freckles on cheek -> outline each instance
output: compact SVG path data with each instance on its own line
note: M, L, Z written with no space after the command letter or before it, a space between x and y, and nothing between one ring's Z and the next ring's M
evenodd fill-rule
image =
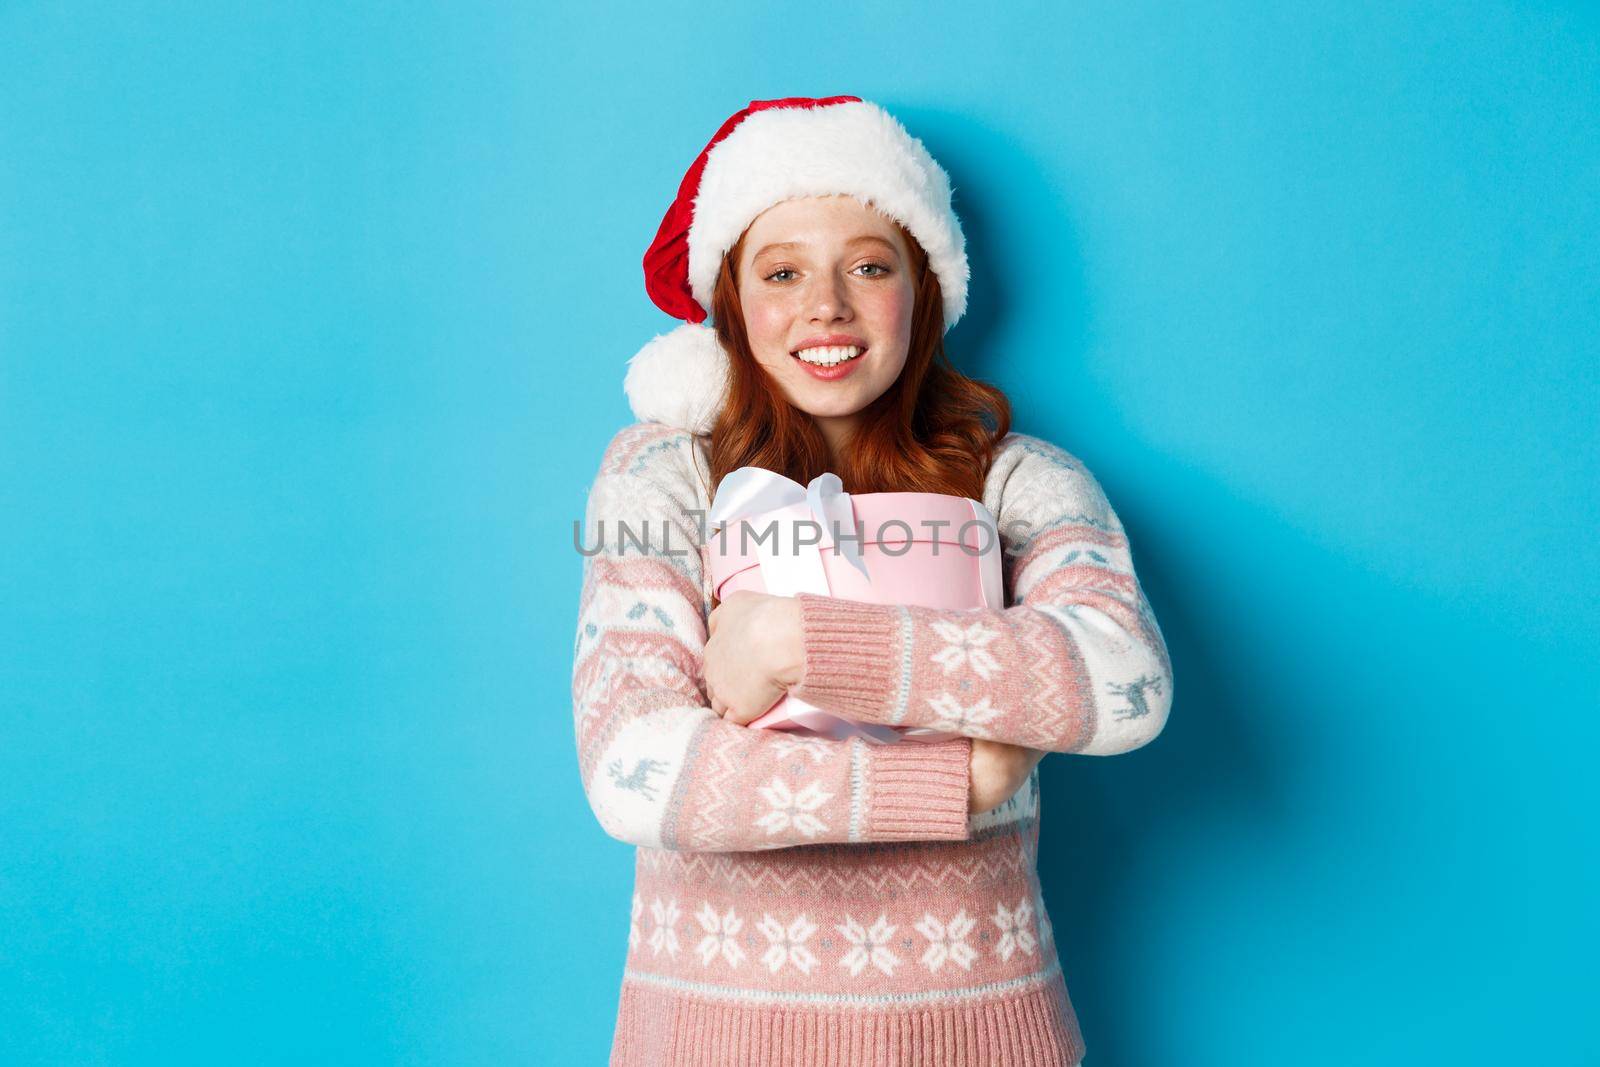
M891 292L884 294L884 299L880 307L881 315L880 322L886 326L897 327L909 324L914 311L915 293L908 288L897 288Z
M752 345L757 351L757 355L785 350L787 333L788 317L779 306L756 304L745 304L745 318Z

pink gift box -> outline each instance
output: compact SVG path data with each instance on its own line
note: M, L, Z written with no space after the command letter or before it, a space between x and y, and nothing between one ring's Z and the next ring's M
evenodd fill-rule
M739 589L793 596L802 591L864 602L950 609L1003 607L1000 537L994 517L980 501L952 495L908 492L845 494L836 475L822 474L808 487L762 468L745 467L726 476L712 505L708 544L713 590L720 601ZM879 743L944 740L958 735L929 729L854 723L787 695L750 726L808 732L838 738L860 736ZM792 501L774 508L763 506L783 500ZM843 535L836 543L834 527Z

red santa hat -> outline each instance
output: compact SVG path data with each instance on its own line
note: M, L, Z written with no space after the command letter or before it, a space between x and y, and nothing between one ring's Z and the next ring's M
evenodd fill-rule
M658 307L686 324L650 340L630 361L624 385L634 416L708 434L722 402L727 382L727 357L711 327L704 325L723 257L760 213L786 199L837 194L854 195L903 225L923 248L942 288L944 328L949 330L965 312L969 272L962 229L953 208L949 177L920 142L880 106L851 96L754 101L726 121L688 170L643 261L647 292Z

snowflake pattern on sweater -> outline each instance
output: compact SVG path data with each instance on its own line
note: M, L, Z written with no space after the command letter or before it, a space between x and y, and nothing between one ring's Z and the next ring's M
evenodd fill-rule
M969 741L882 746L858 738L845 742L798 738L724 722L705 698L701 660L712 598L698 520L708 503L686 452L694 445L690 434L647 422L625 430L611 443L589 495L580 546L586 554L575 655L573 691L580 770L590 802L607 833L636 845L698 851L749 851L809 844L937 839L962 840L967 834Z
M1131 751L1158 735L1173 693L1167 650L1134 572L1123 528L1093 476L1069 453L1036 437L1013 433L1002 442L986 479L984 500L1001 528L1007 608L951 610L869 604L801 594L805 665L796 696L858 721L935 727L965 735L945 742L880 745L755 730L725 722L708 707L700 668L712 593L699 520L709 505L705 440L660 423L635 423L614 436L589 493L579 545L586 553L574 657L574 719L581 780L601 828L639 849L615 1062L662 1063L663 1019L678 1018L681 997L727 1010L895 1011L917 1003L982 1030L983 1019L1026 1018L1037 1047L1056 1050L1039 1063L1073 1063L1083 1054L1036 873L1038 775L991 813L968 815L970 737L983 737L1057 752L1108 755Z
M1003 556L1008 607L953 610L865 603L801 593L807 665L795 696L858 722L927 727L1054 752L1112 756L1143 746L1163 729L1172 698L1171 668L1165 642L1134 572L1125 531L1095 478L1066 451L1034 438L1022 438L1006 456L1019 453L1018 463L1004 475L997 515L1003 533L1021 533Z

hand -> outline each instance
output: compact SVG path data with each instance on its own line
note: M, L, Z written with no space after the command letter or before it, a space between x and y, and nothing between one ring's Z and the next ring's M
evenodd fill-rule
M974 813L982 813L996 808L1017 792L1046 753L1044 751L998 742L973 738L971 744L970 769L970 810Z
M745 590L733 593L713 609L708 618L709 637L703 655L703 672L712 710L727 720L743 726L764 714L800 680L805 656L799 599Z

